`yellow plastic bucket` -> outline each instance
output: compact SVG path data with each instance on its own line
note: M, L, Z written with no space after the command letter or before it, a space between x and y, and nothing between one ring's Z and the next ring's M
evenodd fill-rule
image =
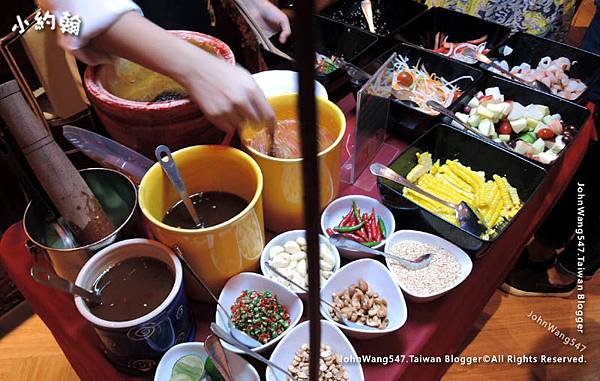
M265 242L262 204L263 178L259 166L248 154L230 147L205 145L190 147L176 151L172 154L190 195L203 191L219 191L232 193L246 200L249 204L240 214L218 225L202 229L182 229L163 224L162 220L167 210L179 200L178 194L158 163L154 164L142 179L139 190L139 204L150 231L157 240L171 247L179 246L186 260L197 274L208 284L212 291L218 295L227 280L238 273L257 269L261 252ZM206 302L209 296L187 275L186 284L189 298Z
M304 214L302 176L302 159L280 159L263 154L245 144L246 140L252 138L252 133L261 127L248 124L242 127L242 141L246 149L259 165L264 177L264 189L263 193L264 203L265 223L268 229L275 232L281 232L289 230L300 229L304 227ZM321 210L335 198L339 189L340 168L342 139L346 129L346 120L342 111L333 103L323 98L317 97L317 121L319 128L325 129L335 138L333 144L322 151L318 154L320 169L320 204ZM287 94L267 98L274 110L277 120L298 119L297 106L298 94Z

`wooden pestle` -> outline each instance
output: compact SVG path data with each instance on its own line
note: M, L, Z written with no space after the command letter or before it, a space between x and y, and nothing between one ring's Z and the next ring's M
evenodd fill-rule
M0 85L0 117L4 120L42 186L75 235L78 246L84 246L98 241L108 236L114 231L114 227L91 190L41 121L36 116L26 102L16 82L13 80Z

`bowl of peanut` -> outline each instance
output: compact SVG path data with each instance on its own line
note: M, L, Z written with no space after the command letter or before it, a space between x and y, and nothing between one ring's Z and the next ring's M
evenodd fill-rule
M407 307L402 292L394 280L389 270L378 261L371 259L360 259L345 265L333 275L321 291L321 297L338 308L347 320L364 325L364 329L344 325L332 308L321 302L321 314L329 321L333 323L350 337L358 339L373 339L397 330L403 326L407 318Z

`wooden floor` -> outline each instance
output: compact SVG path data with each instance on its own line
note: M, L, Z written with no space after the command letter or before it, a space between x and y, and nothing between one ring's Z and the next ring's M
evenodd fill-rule
M591 381L600 380L600 276L593 281L585 283L585 336L577 335L574 321L576 306L576 297L562 299L556 298L522 298L507 295L498 290L486 307L474 329L472 341L467 343L461 356L480 356L497 354L567 356L580 355L577 350L564 344L556 337L527 317L531 311L553 324L561 331L588 347L583 353L587 362L584 366L562 365L525 365L505 364L461 366L457 364L453 365L444 377L442 381L505 381ZM0 340L0 380L40 381L62 381L77 380L76 376L48 329L38 317L34 316Z

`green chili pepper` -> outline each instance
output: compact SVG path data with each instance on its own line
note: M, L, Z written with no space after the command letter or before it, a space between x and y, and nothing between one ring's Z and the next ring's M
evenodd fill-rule
M360 213L358 209L357 205L355 201L353 201L352 206L352 208L354 212L355 218L356 216L357 221L361 221Z
M370 241L368 242L361 242L361 244L367 247L373 247L381 243L381 241Z
M381 232L383 238L387 238L387 229L385 225L385 223L381 217L382 216L378 216L378 222Z
M342 233L352 232L360 229L365 225L365 221L362 221L362 222L356 225L350 226L337 226L332 229L337 232Z

